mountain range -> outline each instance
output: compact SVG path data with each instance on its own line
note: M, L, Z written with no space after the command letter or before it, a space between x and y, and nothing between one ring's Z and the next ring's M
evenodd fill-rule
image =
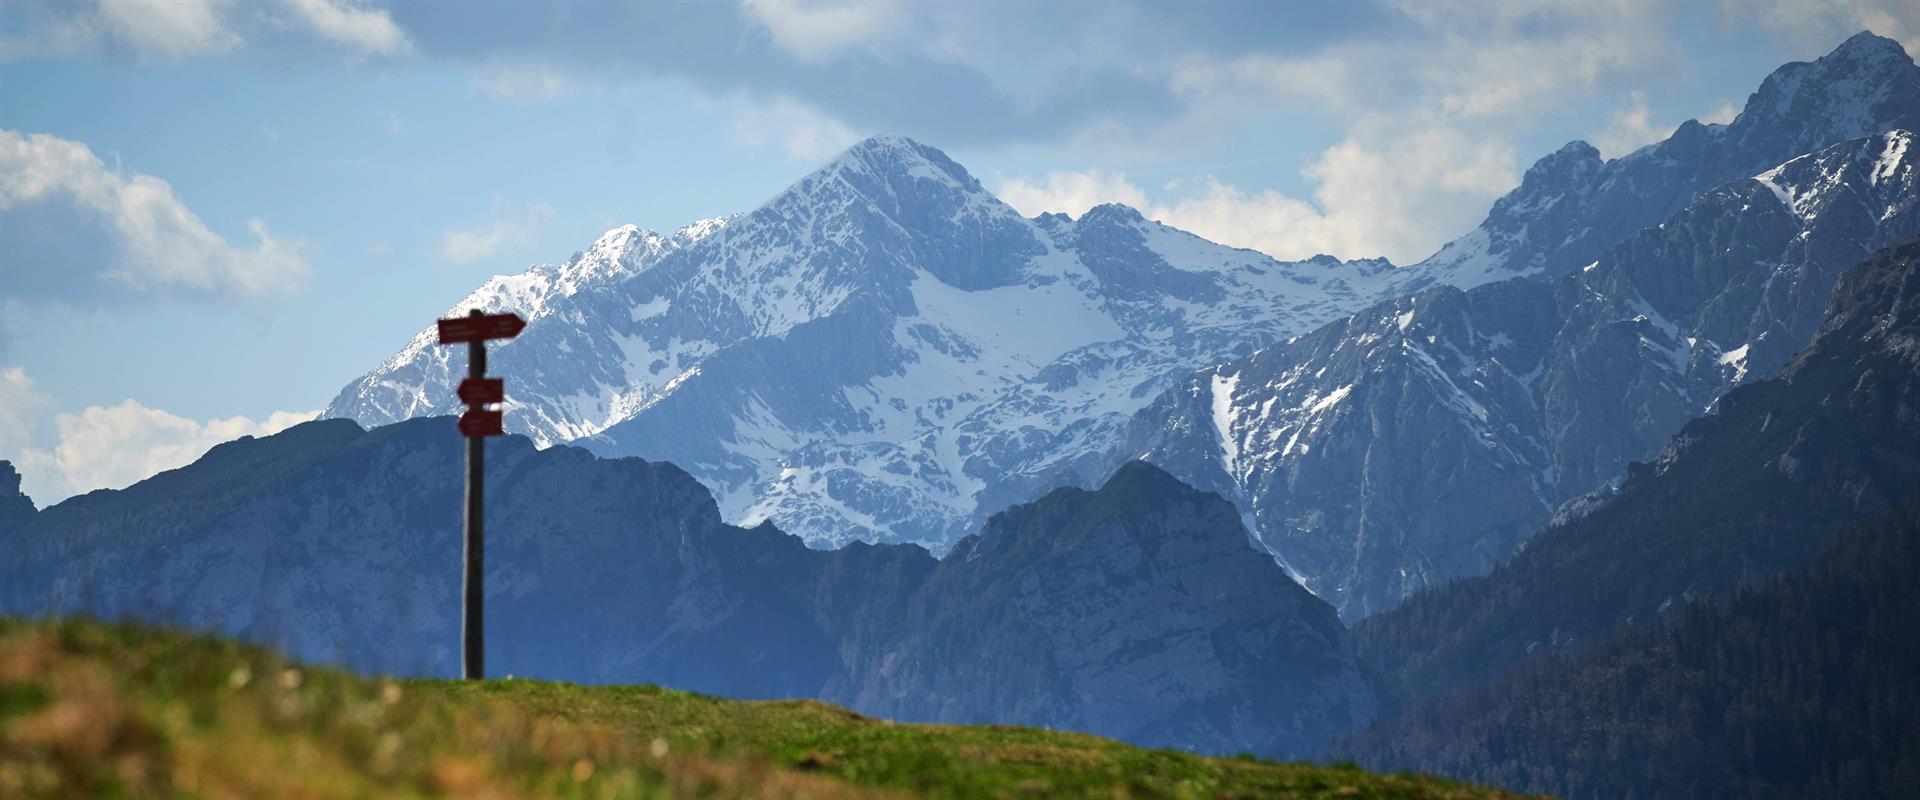
M516 310L531 321L526 333L494 354L509 387L508 427L545 446L568 441L599 454L671 460L715 491L724 519L749 527L768 520L820 548L856 541L918 543L941 555L994 512L1062 485L1097 486L1116 466L1141 456L1238 504L1257 540L1350 621L1386 608L1419 587L1485 571L1516 549L1562 503L1600 487L1739 382L1765 376L1807 339L1834 274L1873 249L1913 234L1910 135L1882 135L1920 126L1920 71L1896 42L1863 32L1820 59L1776 69L1729 125L1684 124L1670 138L1609 162L1578 141L1539 161L1476 230L1413 267L1323 257L1290 263L1208 242L1117 206L1024 219L938 150L898 136L866 140L751 213L697 223L669 236L618 228L564 264L494 279L451 309ZM457 410L455 358L424 330L396 356L342 390L325 414L371 425ZM1872 196L1872 209L1849 205L1854 189ZM1663 284L1665 272L1692 275L1685 285Z
M1534 267L1466 272L1473 280L1514 271L1523 275L1489 283L1435 286L1378 304L1320 329L1187 377L1136 415L1108 464L1144 457L1194 485L1222 493L1249 514L1249 526L1301 581L1353 620L1389 608L1418 588L1484 572L1509 556L1563 504L1613 480L1630 461L1647 458L1731 386L1769 375L1812 336L1836 275L1874 251L1920 232L1911 132L1898 127L1920 108L1920 69L1891 41L1863 33L1816 63L1786 65L1769 77L1730 126L1684 125L1671 139L1590 169L1565 165L1579 142L1537 163L1522 186L1497 204L1487 223L1539 232L1563 226L1595 231L1630 225L1631 232L1600 252L1576 243L1548 251ZM1589 203L1630 187L1693 187L1700 175L1811 140L1829 140L1813 152L1792 153L1688 199L1676 213L1637 225L1653 201ZM1577 222L1522 219L1520 209L1579 209ZM1460 275L1436 261L1405 272ZM1550 176L1590 172L1590 186ZM1545 268L1570 258L1580 261L1571 271ZM1628 217L1606 216L1615 206L1634 209Z
M736 697L817 697L890 719L1053 726L1208 753L1321 754L1577 796L1809 796L1889 792L1919 780L1896 718L1912 705L1900 671L1915 633L1895 567L1912 559L1902 516L1834 538L1920 489L1920 154L1920 69L1894 41L1862 33L1819 60L1780 67L1726 126L1688 122L1667 139L1610 161L1578 141L1537 162L1477 229L1414 266L1320 256L1291 263L1205 241L1117 205L1023 218L938 149L898 136L863 141L757 209L664 234L619 227L563 263L490 280L450 310L515 311L530 325L492 356L508 384L508 436L489 445L489 661L499 672L586 682L647 682ZM37 510L0 460L0 614L126 615L274 643L301 658L402 674L450 675L456 663L461 441L450 419L465 363L427 330L338 395L322 420L218 446L190 466Z
M492 280L452 310L517 311L530 322L522 336L497 348L491 364L508 379L507 427L543 446L570 441L606 456L636 455L678 463L715 491L726 519L749 526L768 520L820 547L859 541L908 541L942 552L998 508L1038 496L1095 463L1131 413L1193 365L1220 361L1325 322L1379 297L1392 273L1386 262L1319 259L1290 263L1219 245L1151 221L1122 206L1101 206L1074 220L1058 214L1024 219L941 152L906 138L867 139L751 213L697 224L667 237L622 227L563 265ZM401 353L343 390L325 414L371 425L453 411L460 369L424 330Z
M1688 421L1708 411L1727 389L1774 372L1811 339L1838 274L1875 251L1920 232L1920 191L1912 133L1898 130L1831 146L1705 193L1676 215L1623 241L1574 273L1550 281L1520 277L1463 290L1444 285L1380 304L1340 322L1189 377L1138 413L1112 460L1146 459L1188 482L1233 498L1250 516L1257 535L1305 584L1354 619L1392 607L1416 589L1483 572L1512 555L1563 503L1606 485L1632 461L1650 458Z
M1577 140L1535 163L1524 175L1521 185L1497 201L1482 224L1417 265L1418 281L1463 287L1516 275L1554 277L1577 270L1620 241L1677 213L1702 193L1843 140L1859 138L1894 129L1920 130L1920 73L1898 41L1862 31L1819 60L1785 64L1767 76L1728 125L1685 122L1668 138L1618 158L1603 161L1595 147Z
M1098 491L1064 488L1001 513L939 561L917 546L861 544L820 552L767 525L748 530L724 523L708 491L676 466L506 438L492 449L489 661L512 674L594 681L646 680L738 697L818 696L901 719L1011 722L1095 731L1154 745L1274 754L1304 753L1387 712L1381 732L1433 719L1416 713L1495 679L1529 658L1575 658L1622 622L1649 620L1812 562L1830 531L1882 508L1920 484L1920 343L1920 241L1910 242L1842 275L1815 342L1773 378L1737 389L1680 433L1655 463L1633 465L1619 490L1592 498L1487 577L1459 581L1364 622L1350 639L1331 606L1295 584L1249 541L1235 507L1144 462L1127 463ZM98 491L36 511L13 485L0 503L9 516L0 529L0 609L9 614L90 613L163 621L277 643L298 655L388 672L444 674L453 668L460 442L449 419L427 418L366 430L346 420L320 421L219 446L197 462L118 491ZM1402 749L1366 753L1384 767L1469 769Z
M914 545L856 545L817 551L767 524L748 530L724 523L708 490L674 465L631 458L602 459L568 445L541 449L513 435L489 446L487 661L494 674L600 683L649 682L736 698L822 698L890 719L1042 726L1104 734L1147 745L1221 753L1304 754L1373 717L1379 702L1333 609L1292 582L1248 541L1234 507L1142 463L1121 471L1096 492L1065 488L996 515L943 561ZM448 418L426 418L365 430L345 419L307 423L272 436L221 444L196 463L117 491L96 491L36 512L12 485L0 507L26 513L0 525L0 614L123 617L218 632L275 645L300 658L387 673L445 676L457 672L462 440Z
M1566 516L1490 574L1431 590L1356 626L1362 657L1388 679L1391 706L1405 707L1340 748L1374 767L1479 777L1519 789L1579 796L1906 796L1919 783L1920 731L1912 726L1912 681L1920 623L1914 614L1915 512L1920 509L1920 238L1878 254L1841 278L1821 332L1774 378L1734 389L1715 412L1688 424L1656 460L1634 465L1620 488Z
M1620 488L1574 505L1556 523L1494 572L1423 593L1357 626L1372 662L1397 677L1401 697L1416 698L1485 680L1531 652L1564 647L1603 633L1622 620L1647 620L1696 598L1720 594L1810 563L1828 532L1886 508L1920 483L1920 362L1916 361L1915 295L1920 293L1920 242L1909 242L1881 254L1841 280L1822 331L1777 377L1739 388L1723 398L1715 413L1693 420L1654 459L1631 465Z

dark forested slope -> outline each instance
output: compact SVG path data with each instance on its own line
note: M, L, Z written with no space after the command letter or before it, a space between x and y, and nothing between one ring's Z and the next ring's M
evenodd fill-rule
M1913 495L1885 519L1839 535L1810 572L1783 577L1724 599L1696 601L1675 621L1626 627L1586 659L1541 658L1530 662L1493 684L1416 704L1391 722L1374 728L1339 748L1342 754L1374 768L1410 769L1571 798L1662 797L1789 798L1920 797L1920 580L1920 495Z
M1920 277L1920 239L1881 252L1840 278L1820 334L1774 378L1737 389L1722 399L1717 412L1687 425L1655 463L1634 465L1617 494L1594 501L1530 541L1522 552L1487 576L1465 580L1425 593L1355 628L1363 659L1392 677L1402 698L1416 698L1494 678L1527 654L1567 647L1605 634L1624 620L1649 620L1666 610L1678 611L1692 598L1716 595L1809 565L1831 531L1887 507L1920 482Z

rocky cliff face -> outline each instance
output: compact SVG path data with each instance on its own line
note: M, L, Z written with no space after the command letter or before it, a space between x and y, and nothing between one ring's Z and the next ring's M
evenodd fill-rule
M0 461L0 530L23 525L37 512L31 499L20 491L21 477L15 468L8 462Z
M1143 464L1124 471L1100 491L1063 490L993 520L944 562L905 544L813 550L769 525L747 530L724 523L709 492L673 465L629 459L602 460L571 446L537 450L522 436L489 445L487 662L493 673L594 682L647 682L737 697L818 697L904 720L998 722L1083 730L1149 744L1219 752L1301 753L1371 717L1376 701L1353 660L1350 640L1331 608L1289 581L1267 556L1252 548L1230 505ZM75 497L0 531L0 614L87 613L168 622L278 644L300 657L407 674L451 674L457 663L462 442L447 418L429 418L364 431L350 421L328 420L217 447L197 463L120 490Z
M1910 132L1897 131L1833 146L1707 193L1683 211L1619 244L1574 273L1550 282L1519 278L1464 291L1446 286L1382 304L1333 325L1190 377L1137 415L1114 461L1145 458L1196 486L1226 494L1250 513L1255 534L1307 584L1353 619L1390 607L1420 587L1485 571L1511 554L1560 504L1603 485L1636 459L1647 459L1690 419L1707 412L1734 385L1773 373L1812 338L1837 275L1872 251L1920 232L1920 193Z

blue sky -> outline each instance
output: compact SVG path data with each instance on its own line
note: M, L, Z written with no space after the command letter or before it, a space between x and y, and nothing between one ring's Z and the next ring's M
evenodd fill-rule
M487 276L563 260L607 229L627 222L658 230L754 207L863 135L901 132L946 150L1021 211L1082 211L1094 202L1124 201L1174 225L1280 257L1384 255L1409 264L1471 227L1534 159L1577 137L1613 156L1662 137L1685 118L1725 121L1775 65L1818 56L1863 27L1916 46L1920 14L1904 3L1342 4L1016 3L384 4L340 0L108 2L0 2L0 458L18 462L38 499L123 484L190 459L221 438L273 430L315 410Z

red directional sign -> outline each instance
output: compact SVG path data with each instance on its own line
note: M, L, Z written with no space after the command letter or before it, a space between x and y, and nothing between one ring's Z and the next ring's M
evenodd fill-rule
M481 405L504 402L504 380L500 378L466 378L459 384L457 392L460 400L467 405Z
M462 677L477 680L484 677L484 565L484 438L503 435L503 412L484 409L487 404L504 402L504 380L487 377L486 340L513 338L527 326L524 320L513 313L485 314L475 308L466 316L437 320L439 344L467 344L467 378L458 386L458 396L470 409L459 418L458 427L467 442L462 581L463 609L461 617Z
M439 343L444 344L513 338L525 328L526 322L514 313L458 317L438 320Z
M464 413L459 420L459 429L464 437L473 438L503 435L502 411L471 410Z

